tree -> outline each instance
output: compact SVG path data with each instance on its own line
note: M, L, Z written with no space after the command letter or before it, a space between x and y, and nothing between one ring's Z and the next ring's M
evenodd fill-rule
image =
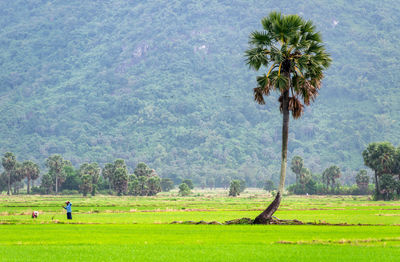
M143 163L139 163L135 170L136 173L130 176L129 180L130 180L128 187L129 187L129 194L144 196L151 196L155 195L161 191L161 180L157 174L154 169L150 169L147 165Z
M2 164L5 170L6 175L7 179L8 190L7 191L7 195L10 195L11 193L11 184L12 174L15 170L15 169L17 162L15 157L13 153L9 152L6 152L3 157L2 160Z
M117 191L117 195L121 196L122 195L127 192L128 179L127 170L121 167L120 167L116 169L114 174L114 178L113 178L115 190Z
M91 192L93 187L92 179L91 175L87 174L83 174L81 177L81 182L80 189L83 195L83 196L87 196L87 193Z
M112 189L113 181L113 177L115 169L113 163L107 163L102 170L102 174L104 178L108 180L109 186L110 191Z
M55 192L57 195L59 189L61 185L65 180L64 165L65 167L66 162L62 157L62 156L56 154L51 156L46 160L46 167L49 168L49 173L52 177L55 184Z
M381 192L380 192L383 197L384 200L389 200L393 199L394 195L395 192L398 187L398 182L396 182L392 174L382 174L381 179L381 189L380 187Z
M191 194L191 191L189 187L186 183L181 183L179 186L179 195L183 196L187 196Z
M21 170L22 176L25 178L27 178L27 194L30 194L30 182L38 178L40 173L40 171L39 166L35 163L31 161L25 161L22 163Z
M48 173L46 173L46 174L42 176L40 188L41 188L41 191L47 194L49 194L53 192L53 180L52 176Z
M299 176L299 181L298 181L301 185L304 191L305 191L305 189L306 185L311 178L311 171L307 168L303 167L300 171Z
M300 174L304 164L303 160L300 156L296 156L292 158L291 164L291 168L292 172L296 174L296 183L299 183L299 180Z
M391 174L396 168L396 163L395 159L396 155L396 150L392 144L388 142L383 142L379 143L370 143L366 149L362 153L365 165L370 168L374 171L375 181L375 193L377 201L381 198L381 191L380 187L379 178L382 174Z
M191 179L185 179L181 182L187 184L188 186L191 190L195 188L194 187L193 183Z
M23 169L22 164L22 163L17 162L14 169L11 173L11 185L13 186L14 190L14 194L18 194L19 193L19 189L23 188L24 184L21 181L25 178Z
M173 179L167 178L162 178L161 181L161 187L162 191L167 192L173 189L174 188L174 184L172 180Z
M277 194L274 200L265 211L260 214L253 223L259 224L269 223L273 215L278 208L280 204L284 188L286 173L289 120L289 112L296 119L302 116L304 105L308 105L317 98L323 76L323 72L330 64L331 60L322 43L321 36L311 21L307 21L296 15L283 15L277 12L271 12L269 16L262 19L263 30L251 33L249 42L250 48L246 52L247 63L249 67L257 71L261 68L268 70L264 75L257 77L257 87L253 89L255 101L260 104L265 104L264 96L268 96L273 91L277 91L279 95L280 110L283 115L282 132L282 150L280 180Z
M76 170L74 168L72 165L67 165L64 167L64 171L66 175L66 177L65 181L62 186L63 189L74 190L79 190L82 182L80 176Z
M90 176L91 179L90 184L91 192L91 193L93 197L96 193L96 190L97 188L100 175L100 169L99 165L95 162L93 163L86 163L82 164L79 170L79 173L81 177L83 183L85 182L86 184L90 183L87 181L84 181L83 177L86 175ZM85 188L88 188L88 185L85 185Z
M4 171L1 175L0 173L0 195L1 193L1 192L7 188L7 186L8 182L7 184L8 179L6 174L5 173Z
M134 171L134 173L138 178L142 176L149 176L152 172L152 171L145 163L141 162L139 163L138 163Z
M357 173L356 178L356 182L358 189L359 187L360 193L364 193L367 192L369 183L369 177L366 170L361 170Z
M330 187L332 190L333 191L336 184L336 179L338 179L341 175L341 173L339 167L335 166L331 166L325 170L324 171L322 175L323 182L324 182L328 189Z
M230 185L229 192L229 196L231 196L235 197L239 195L240 195L241 189L240 190L241 185L241 181L237 180L232 180Z
M148 178L146 182L147 182L148 191L147 195L149 196L153 196L160 192L161 192L161 179L157 176L152 176Z

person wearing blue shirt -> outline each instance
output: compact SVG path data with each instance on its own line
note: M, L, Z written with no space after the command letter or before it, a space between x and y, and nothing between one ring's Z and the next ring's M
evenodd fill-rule
M71 206L72 206L71 202L67 201L65 202L66 204L66 206L62 208L66 209L67 213L67 219L72 219L72 210Z

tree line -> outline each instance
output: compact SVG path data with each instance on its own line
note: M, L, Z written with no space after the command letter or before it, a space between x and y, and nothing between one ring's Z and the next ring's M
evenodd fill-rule
M296 176L296 182L288 187L288 192L295 194L333 194L360 195L371 194L372 192L369 186L369 177L366 170L360 170L355 177L356 185L352 186L342 186L339 181L339 179L342 175L340 167L333 165L327 168L320 174L313 174L310 169L304 166L304 160L299 156L294 156L289 167Z
M170 178L161 179L157 174L155 170L150 168L144 163L139 163L134 170L133 174L128 174L127 165L123 159L117 159L111 163L107 163L102 169L96 162L90 163L84 163L77 169L74 168L70 161L64 159L61 155L55 154L47 158L45 165L47 169L46 173L42 175L39 186L34 187L34 181L40 177L40 170L39 165L31 161L18 162L14 154L10 152L6 152L2 158L2 164L4 171L0 176L0 192L6 190L8 195L14 194L18 194L20 189L24 187L23 179L24 181L26 178L27 194L35 193L38 194L57 194L63 191L63 193L82 193L84 197L90 194L94 196L100 190L110 194L125 195L148 196L152 196L162 191L168 191L174 188L174 183Z
M292 158L290 169L296 174L296 183L288 187L289 193L302 194L374 194L374 200L391 200L400 198L400 147L395 147L389 142L375 142L369 144L362 154L365 165L374 171L374 179L375 189L373 190L370 185L370 178L366 170L359 170L355 177L356 187L342 187L338 181L342 174L340 168L335 165L329 167L323 171L322 175L312 173L308 168L304 166L304 161L299 155Z

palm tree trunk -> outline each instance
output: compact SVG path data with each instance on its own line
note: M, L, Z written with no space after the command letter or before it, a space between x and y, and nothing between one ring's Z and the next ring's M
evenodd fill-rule
M30 192L30 178L28 175L27 180L27 193L29 196Z
M56 195L58 192L58 177L56 174L56 184L55 182Z
M284 188L285 182L287 162L288 133L289 127L289 111L288 107L289 101L289 92L288 90L283 93L282 110L283 115L282 136L282 153L281 164L280 181L277 194L273 202L269 205L267 209L262 212L254 221L254 224L266 224L270 222L273 214L275 213L278 208L280 204Z
M376 196L376 197L378 201L381 197L380 196L380 190L378 176L377 172L375 170L375 180Z
M11 195L12 192L11 187L11 174L12 173L8 172L8 190L7 195Z

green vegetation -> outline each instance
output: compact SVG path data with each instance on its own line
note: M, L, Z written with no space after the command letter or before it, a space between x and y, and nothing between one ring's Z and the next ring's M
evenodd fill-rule
M284 191L286 175L288 143L290 111L294 119L301 118L305 106L309 106L317 97L321 86L324 73L331 63L331 59L323 44L321 35L316 29L311 20L307 21L297 15L286 15L276 12L272 12L261 20L262 30L251 33L249 41L250 47L246 52L246 60L249 67L257 71L261 69L267 73L257 77L257 87L253 89L254 93L254 100L261 105L265 104L265 97L269 96L274 90L279 96L279 108L282 115L282 142L281 159L280 180L276 197L266 210L255 219L255 223L268 223L278 208Z
M375 197L377 200L381 199L390 200L396 197L400 197L400 146L396 149L391 143L387 142L383 142L379 143L371 143L362 153L364 160L365 165L372 169L374 171L375 179Z
M177 185L186 177L199 186L205 176L211 177L218 188L222 186L222 178L244 179L249 187L255 187L258 181L272 180L277 186L280 163L280 116L275 96L268 98L266 107L253 104L251 90L256 85L255 76L243 62L243 54L247 47L249 33L258 28L260 20L275 9L287 14L298 14L313 21L322 35L334 62L328 71L318 100L307 109L301 121L292 121L289 133L288 160L297 155L302 156L307 167L314 173L322 173L324 169L337 164L342 170L341 184L354 184L354 174L363 166L362 151L372 141L390 141L396 145L400 144L400 116L399 89L400 53L396 43L400 31L397 0L334 1L322 0L317 3L308 1L271 0L266 2L254 1L175 0L146 2L114 0L112 4L101 1L16 1L1 1L0 84L0 152L14 152L20 160L32 160L43 169L46 159L53 154L60 154L77 168L83 163L97 162L101 167L117 158L123 158L131 169L141 161L156 169L161 178L172 178ZM295 183L295 174L288 172L288 183Z
M186 184L188 183L181 183L179 186L179 195L182 196L187 196L191 194L191 188Z
M380 260L383 256L386 261L397 261L399 254L399 229L400 201L378 203L363 197L339 197L335 196L295 197L289 196L285 198L285 203L275 214L282 219L299 219L305 222L347 224L355 224L346 226L314 225L295 226L215 225L170 225L174 221L217 221L222 222L240 217L253 217L263 209L266 197L272 200L272 196L260 191L247 190L238 197L228 197L225 190L212 190L210 191L194 191L197 197L177 197L178 192L161 193L156 197L130 197L100 196L85 198L73 195L68 198L73 204L73 221L67 221L64 210L60 207L66 200L61 196L14 196L0 199L0 219L2 234L0 241L0 255L3 261L50 261L64 260L67 254L71 260L99 261L104 259L119 261L134 259L140 261L188 261L227 261L240 261L262 259L267 253L272 261L337 261L338 257L343 261L369 261L373 259ZM37 219L30 218L32 210L39 210L39 215ZM374 225L355 226L359 223Z

